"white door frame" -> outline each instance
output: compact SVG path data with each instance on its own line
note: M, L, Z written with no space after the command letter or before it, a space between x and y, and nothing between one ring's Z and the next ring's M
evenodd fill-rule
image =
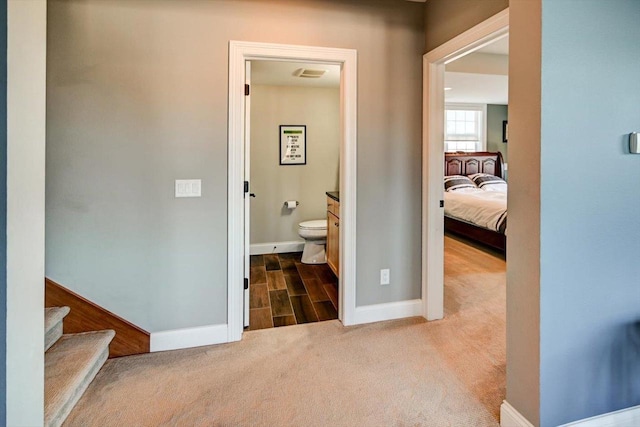
M425 89L423 95L423 189L422 282L422 291L425 317L430 321L444 318L444 210L440 206L440 202L443 198L444 151L443 147L444 129L444 81L445 65L465 55L507 35L509 27L509 9L507 8L424 55L423 60L423 85Z
M228 129L228 313L228 342L242 339L243 327L243 290L245 248L243 239L244 229L244 195L243 191L244 167L245 98L244 93L245 75L245 60L287 61L336 64L341 66L340 104L341 109L340 180L340 260L339 317L344 325L354 324L356 301L356 225L357 119L357 50L346 49L231 41L229 45L229 106Z

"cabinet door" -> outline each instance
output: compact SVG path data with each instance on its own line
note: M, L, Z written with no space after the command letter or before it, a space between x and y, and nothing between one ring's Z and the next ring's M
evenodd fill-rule
M328 211L327 238L327 263L338 278L339 275L339 218Z

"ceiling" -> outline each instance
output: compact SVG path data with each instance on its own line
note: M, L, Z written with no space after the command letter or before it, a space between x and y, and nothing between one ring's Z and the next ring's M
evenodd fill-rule
M451 72L445 73L445 87L452 89L445 91L445 101L451 103L464 103L493 104L508 105L508 76L488 74L478 74Z
M445 92L445 102L452 103L468 103L508 105L508 50L509 40L507 36L460 59L458 65L455 60L451 65L447 64L447 70L445 74L445 87L451 88Z
M445 92L445 102L457 103L508 104L508 77L505 71L497 71L504 68L505 58L507 58L509 40L507 36L464 57L448 65L447 69L455 70L455 72L447 71L445 75L445 86L452 89ZM251 80L253 84L285 86L327 87L340 87L340 65L270 61L262 61L252 61ZM297 77L293 74L301 68L327 71L321 78L305 78Z
M500 39L495 42L488 45L476 51L476 52L485 53L504 55L509 55L508 47L509 48L509 35Z
M261 85L292 86L319 87L339 87L340 83L340 66L338 65L273 61L261 60L263 61L251 61L251 83ZM300 69L326 70L326 72L321 78L311 78L297 77L293 74Z

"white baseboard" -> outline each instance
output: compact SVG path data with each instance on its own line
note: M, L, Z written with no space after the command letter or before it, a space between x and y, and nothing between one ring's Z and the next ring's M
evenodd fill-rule
M271 242L255 244L250 244L250 255L259 255L275 253L302 252L304 245L304 241L286 241L282 242Z
M633 407L627 408L601 415L588 418L563 425L559 427L635 427L640 425L640 406L635 406Z
M505 400L502 404L500 410L500 427L535 427L529 421L514 408Z
M152 352L181 349L209 345L224 343L228 342L228 331L227 324L214 325L157 332L150 334L150 351Z
M415 300L411 300L380 304L356 307L353 324L362 324L410 317L423 316L423 306L421 298Z

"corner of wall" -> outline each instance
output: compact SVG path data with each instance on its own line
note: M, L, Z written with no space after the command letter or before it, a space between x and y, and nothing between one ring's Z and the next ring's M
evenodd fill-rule
M6 338L7 333L6 324L7 307L6 293L7 289L6 274L6 204L7 200L6 185L6 178L7 166L6 162L7 146L7 24L7 0L0 0L0 80L1 84L0 89L0 230L3 230L0 234L0 425L6 425Z
M509 114L509 137L514 142L509 145L509 241L507 248L507 359L507 400L534 425L539 424L540 410L540 184L541 88L541 14L540 1L511 0L509 7L510 13Z

